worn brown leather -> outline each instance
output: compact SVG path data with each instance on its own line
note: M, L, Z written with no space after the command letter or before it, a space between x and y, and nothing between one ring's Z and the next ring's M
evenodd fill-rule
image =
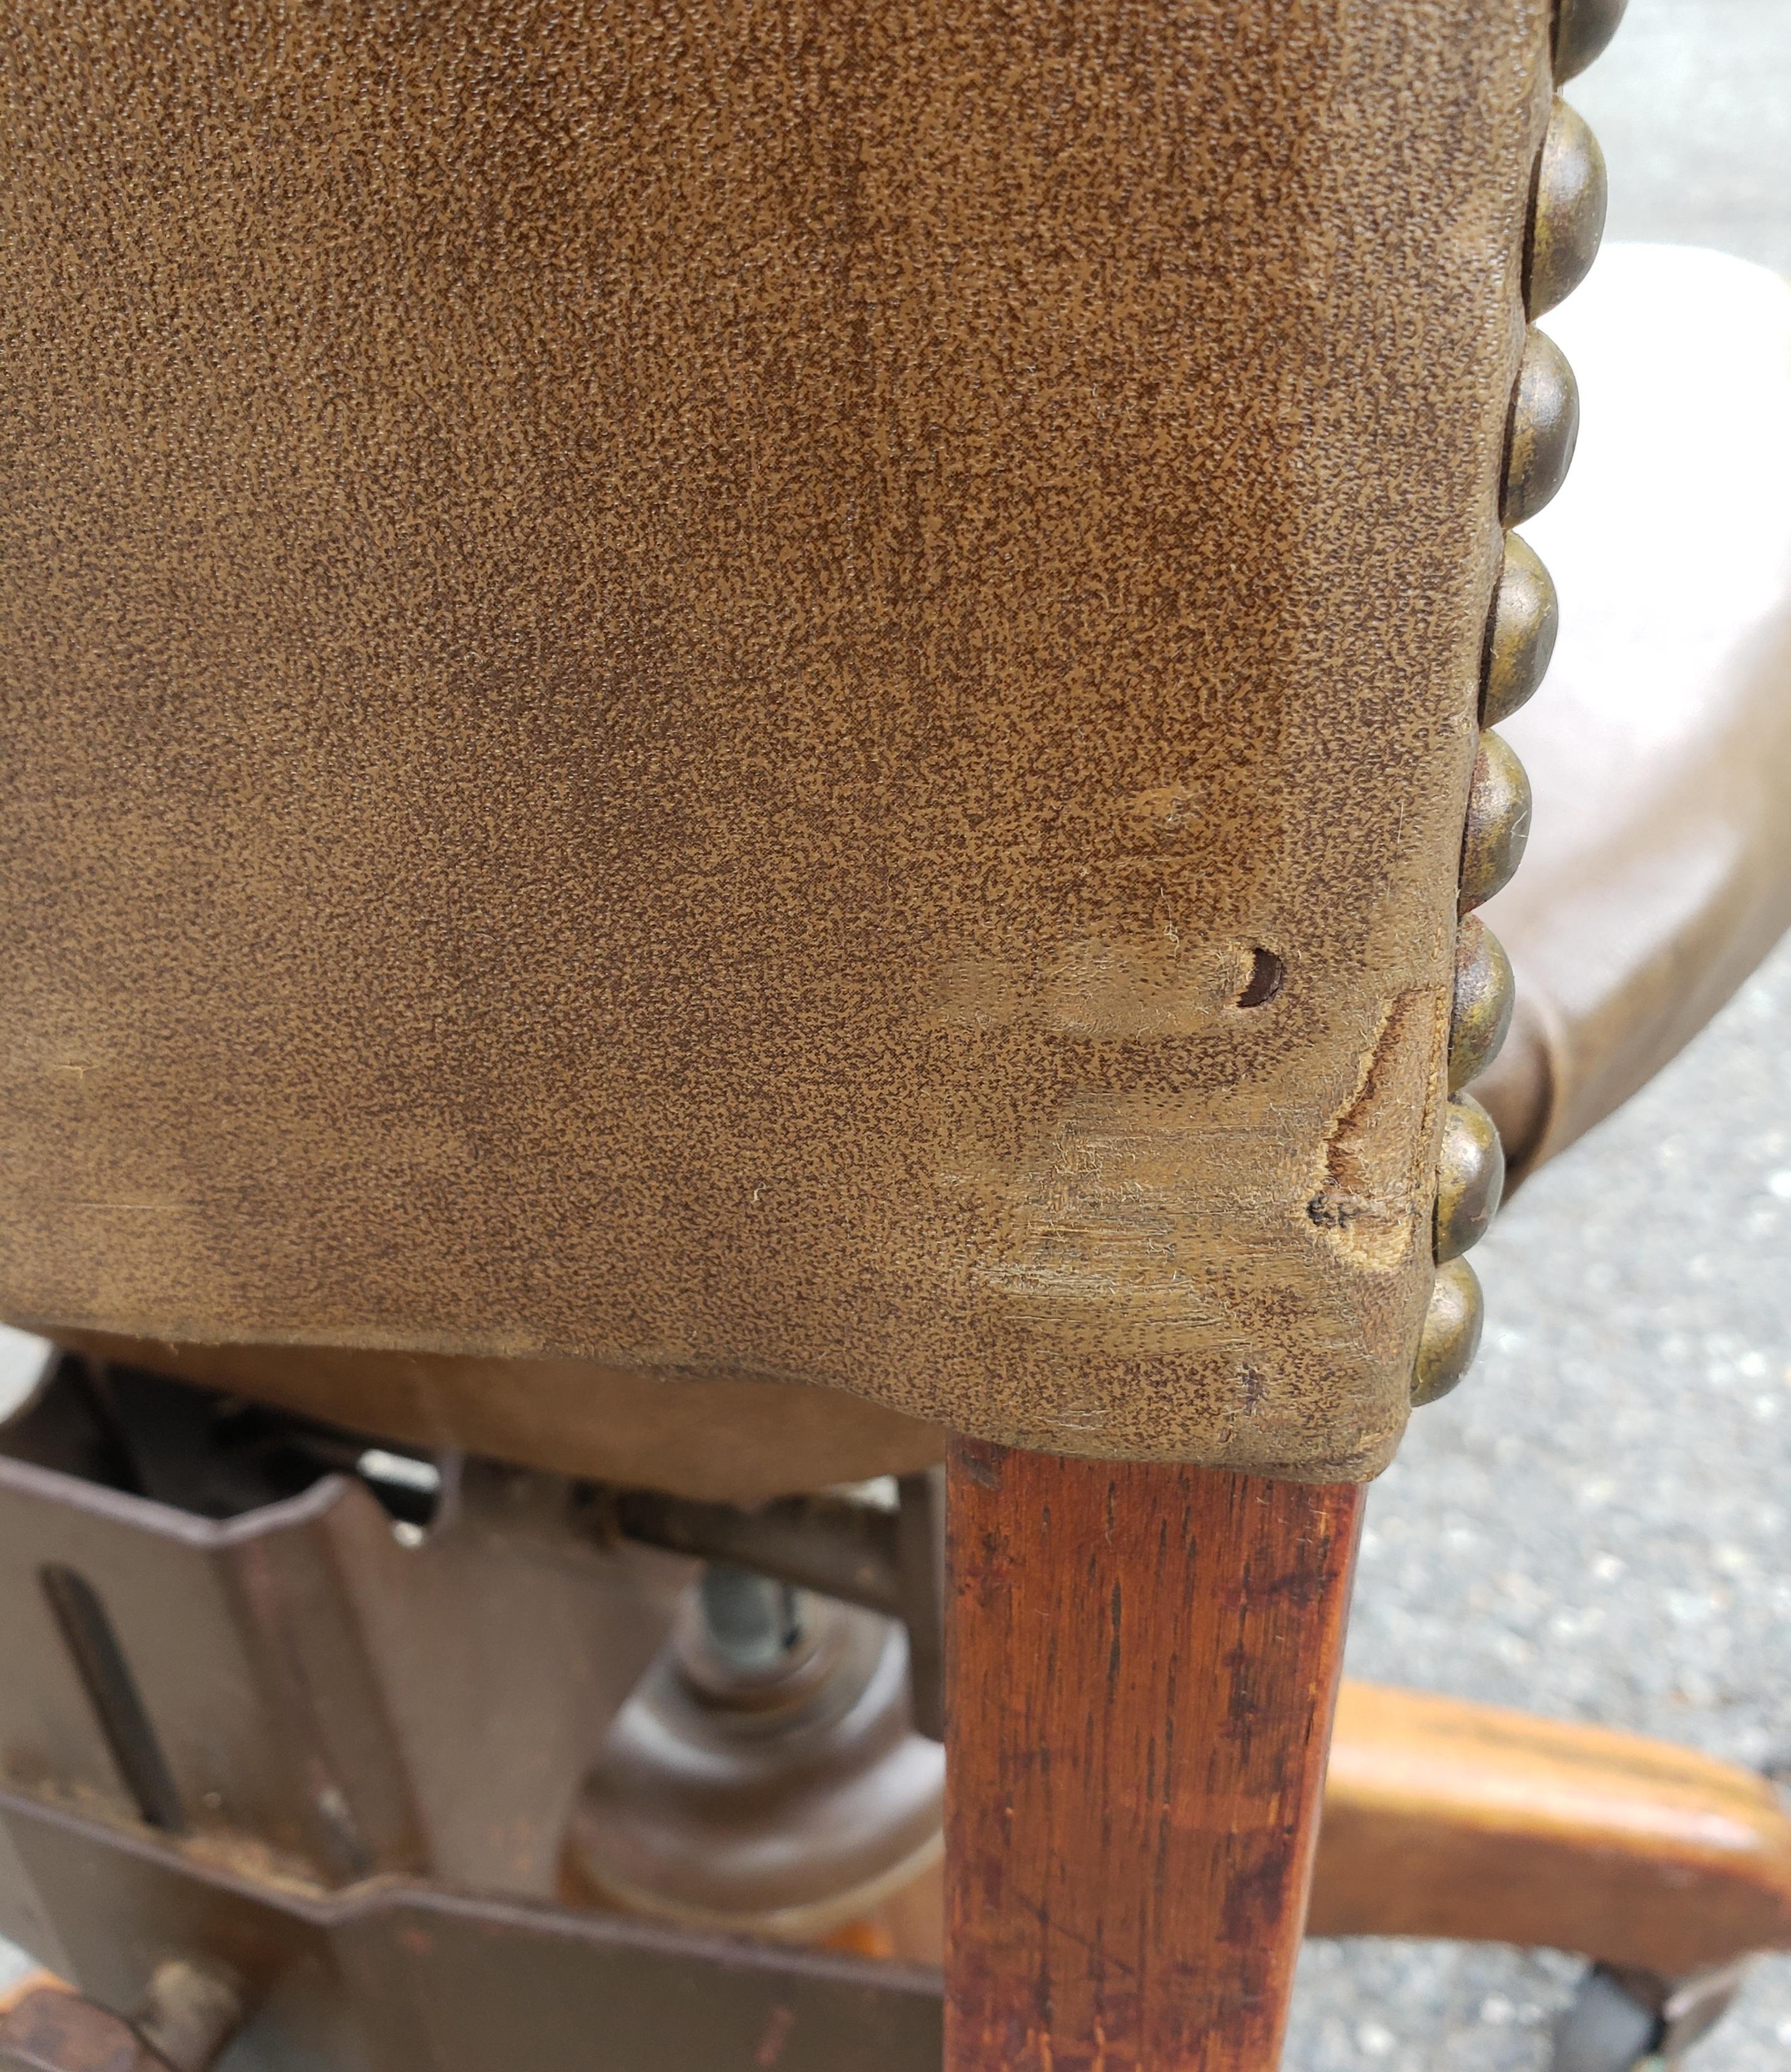
M1543 691L1505 730L1521 746L1539 806L1520 878L1488 908L1522 976L1518 1023L1498 1062L1473 1089L1499 1115L1513 1158L1553 1155L1672 1054L1791 921L1791 286L1760 269L1714 253L1616 245L1557 321L1580 376L1588 431L1568 491L1529 531L1567 581L1564 631ZM918 1466L942 1456L945 1434L835 1390L634 1380L581 1365L285 1348L168 1346L90 1338L87 1347L425 1445L446 1445L700 1497L741 1501ZM1662 398L1700 394L1699 438L1663 439Z
M1763 269L1713 252L1619 245L1606 251L1585 286L1550 321L1579 376L1584 417L1575 469L1555 506L1525 530L1559 583L1563 631L1542 691L1503 730L1527 766L1534 795L1534 829L1522 871L1483 911L1510 954L1518 983L1518 1017L1502 1055L1473 1090L1496 1116L1515 1173L1555 1155L1645 1083L1724 1002L1791 922L1791 286Z
M1474 1090L1498 1114L1514 1161L1555 1155L1673 1054L1791 922L1791 287L1764 270L1715 253L1616 245L1556 321L1580 376L1587 430L1569 489L1530 532L1567 586L1563 632L1544 689L1504 730L1522 749L1538 806L1520 878L1487 908L1521 975L1518 1018L1503 1054ZM697 1496L741 1501L923 1465L942 1453L944 1433L835 1390L640 1381L574 1363L511 1362L302 1349L155 1346L88 1337L88 1347L424 1445L446 1445ZM1700 396L1698 438L1662 438L1662 397Z
M0 482L5 1102L0 1104L0 1310L20 1322L158 1338L598 1362L640 1376L823 1383L996 1439L1078 1452L1185 1457L1320 1479L1372 1474L1397 1442L1423 1300L1453 898L1506 409L1522 332L1518 274L1526 194L1547 104L1545 0L1092 5L540 9L512 0L412 10L10 4L0 50L0 266L10 430Z

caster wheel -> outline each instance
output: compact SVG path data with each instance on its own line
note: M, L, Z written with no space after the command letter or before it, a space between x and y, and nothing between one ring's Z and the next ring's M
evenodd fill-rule
M1550 2072L1636 2072L1654 2060L1664 2025L1657 2007L1645 2004L1618 1975L1599 1965L1587 1972L1573 2002L1558 2024Z
M1551 2072L1650 2072L1671 2066L1722 2017L1738 1992L1745 1967L1739 1963L1670 1982L1648 1973L1596 1964L1588 1969L1574 2001L1557 2026Z

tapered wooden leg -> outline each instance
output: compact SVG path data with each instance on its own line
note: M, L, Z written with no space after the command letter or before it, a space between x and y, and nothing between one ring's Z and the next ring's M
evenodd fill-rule
M1171 1466L1082 1462L959 1441L949 1466L946 2072L1271 2072L1277 2062L1306 1902L1362 1494L1354 1486L1313 1487Z

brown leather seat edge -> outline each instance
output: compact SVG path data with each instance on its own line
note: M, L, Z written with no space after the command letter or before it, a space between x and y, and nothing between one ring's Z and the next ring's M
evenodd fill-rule
M322 1347L175 1345L83 1332L57 1334L71 1348L226 1391L396 1442L432 1450L450 1448L565 1474L666 1490L696 1499L742 1503L926 1467L943 1457L945 1432L840 1390L743 1379L642 1379L581 1361L493 1359Z
M1791 286L1764 269L1714 251L1617 244L1605 249L1587 284L1549 321L1579 375L1583 424L1574 471L1555 503L1525 531L1555 578L1562 597L1562 633L1542 689L1503 730L1530 771L1534 823L1522 870L1483 911L1513 959L1518 1016L1502 1055L1473 1090L1498 1120L1514 1179L1561 1152L1647 1082L1721 1006L1791 923ZM1699 397L1697 436L1667 437L1659 424L1662 396Z

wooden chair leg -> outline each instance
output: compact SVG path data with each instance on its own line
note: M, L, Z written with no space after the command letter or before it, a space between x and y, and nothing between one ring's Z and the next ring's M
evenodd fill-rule
M1170 1466L1079 1461L959 1441L949 1466L946 2072L1270 2072L1277 2062L1305 1909L1362 1494Z

